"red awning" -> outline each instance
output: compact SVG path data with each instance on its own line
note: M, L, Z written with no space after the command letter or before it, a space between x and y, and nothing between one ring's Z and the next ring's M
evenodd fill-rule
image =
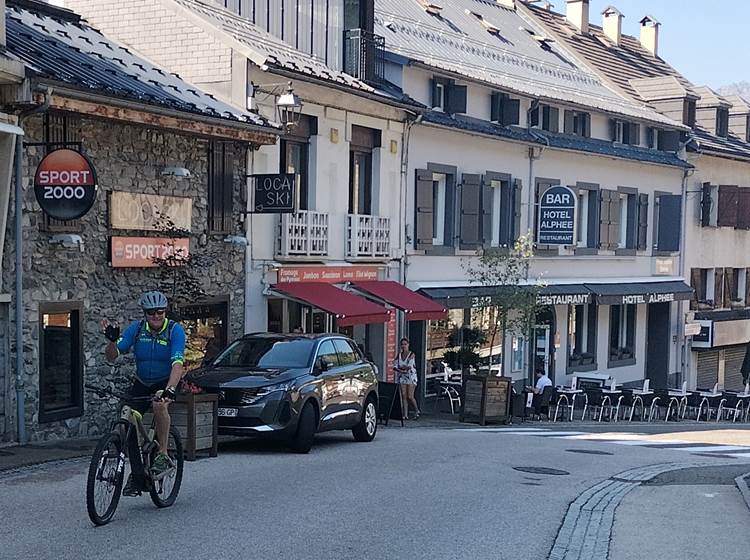
M384 301L405 312L408 321L445 319L448 310L440 304L428 298L416 293L395 281L362 281L353 283L354 287Z
M271 288L276 291L332 314L336 316L338 326L349 326L358 324L379 323L386 323L389 319L389 310L383 306L372 302L362 297L340 289L329 283L315 282L287 282L274 284Z

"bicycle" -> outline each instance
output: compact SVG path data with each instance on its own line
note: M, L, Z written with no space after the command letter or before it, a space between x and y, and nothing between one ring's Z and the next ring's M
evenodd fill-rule
M153 503L160 508L169 507L175 502L181 485L184 465L183 447L180 435L174 426L169 429L168 456L172 467L156 480L151 476L151 466L159 451L159 446L155 436L155 419L147 431L143 421L142 414L128 405L148 400L152 401L153 397L133 397L110 389L87 384L85 388L102 398L113 397L121 399L124 403L121 409L119 419L114 422L110 432L101 437L95 449L89 467L86 490L86 501L88 514L92 522L99 527L110 522L114 515L121 496L124 476L126 459L130 462L131 473L142 478ZM139 452L134 456L128 453L128 443L134 429Z

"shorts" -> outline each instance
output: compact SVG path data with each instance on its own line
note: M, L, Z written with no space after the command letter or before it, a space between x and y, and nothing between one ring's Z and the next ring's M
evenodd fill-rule
M150 385L143 384L140 380L136 379L128 392L129 396L134 398L151 396L159 390L165 389L169 380L168 378ZM147 412L151 406L151 402L145 399L141 399L132 403L128 403L131 408L143 414Z
M397 383L403 385L417 385L418 380L416 372L410 372L406 373L397 373Z

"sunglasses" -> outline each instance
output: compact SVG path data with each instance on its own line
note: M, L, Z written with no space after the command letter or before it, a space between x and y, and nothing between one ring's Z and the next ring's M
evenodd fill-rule
M157 315L164 314L166 310L164 309L152 309L150 310L146 310L145 313L148 316L152 316Z

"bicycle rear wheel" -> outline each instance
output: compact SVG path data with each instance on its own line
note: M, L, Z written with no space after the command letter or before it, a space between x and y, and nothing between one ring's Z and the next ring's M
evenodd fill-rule
M176 499L180 489L183 474L184 462L183 446L180 435L175 427L171 427L169 433L169 441L167 446L168 454L172 467L163 478L157 481L151 480L149 488L150 496L154 504L158 507L162 508L171 506ZM158 453L158 448L155 448L150 457L149 466L153 461Z
M113 517L120 499L124 474L124 457L122 457L123 445L120 435L113 432L105 435L99 440L92 457L89 468L86 491L86 500L88 515L94 524L100 526L108 523Z

